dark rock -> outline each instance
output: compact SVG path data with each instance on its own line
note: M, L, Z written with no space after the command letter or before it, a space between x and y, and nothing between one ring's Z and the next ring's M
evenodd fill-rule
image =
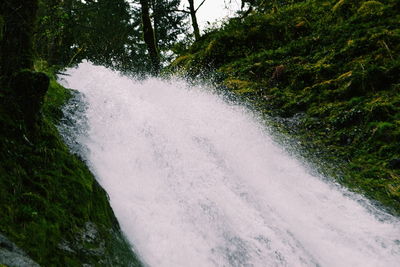
M388 166L392 169L400 169L400 158L395 158L397 159L393 159L389 161Z
M352 140L351 139L347 134L343 133L341 133L339 139L339 143L342 145L348 145L350 144Z
M272 75L271 80L275 80L278 81L283 80L281 79L285 76L284 75L286 69L284 65L280 65L276 67Z
M23 115L24 120L29 128L35 128L36 125L40 117L40 110L43 104L44 98L49 86L49 77L43 73L39 73L26 70L18 73L13 77L11 84L13 91L14 95L21 110Z
M277 84L281 81L282 81L285 75L286 69L287 68L283 65L278 65L280 66L275 67L274 71L271 77L268 82L269 86L273 86Z

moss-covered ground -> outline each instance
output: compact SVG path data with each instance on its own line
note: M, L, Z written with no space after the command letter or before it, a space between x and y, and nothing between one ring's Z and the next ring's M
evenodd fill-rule
M259 111L272 117L280 130L287 133L300 142L309 155L314 154L326 162L335 162L338 180L349 188L383 204L394 214L400 214L400 0L367 1L363 0L298 0L294 1L283 1L273 8L254 12L244 18L231 19L220 29L211 30L172 63L171 68L195 76L201 75L205 69L215 72L220 85L251 102Z
M70 96L70 92L57 83L51 71L47 70L47 74L51 77L50 87L46 95L40 118L34 131L27 126L24 120L20 106L14 98L14 94L10 89L2 88L0 97L0 232L26 251L31 258L43 266L81 266L85 264L92 266L140 266L133 254L129 245L122 235L112 210L109 205L107 196L83 162L76 156L71 154L59 135L55 126L61 117L61 107Z

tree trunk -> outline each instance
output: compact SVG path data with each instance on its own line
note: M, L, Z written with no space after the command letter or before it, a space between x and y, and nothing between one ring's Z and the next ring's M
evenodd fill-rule
M160 14L160 0L151 0L152 5L151 9L153 10L153 21L154 37L156 45L157 50L159 51L159 37L157 32L157 28L158 30L160 26L160 22L159 19L161 15Z
M160 69L160 60L156 42L155 37L154 31L152 25L149 12L149 5L148 0L140 0L142 15L142 21L144 40L147 46L149 54L152 64L152 70L154 74L158 74Z
M0 14L4 19L4 34L0 42L0 73L1 77L0 84L0 89L3 87L11 89L12 93L7 96L9 101L18 105L20 107L13 106L15 114L24 120L27 128L32 138L36 133L39 125L40 115L40 110L42 106L43 100L48 88L49 83L49 79L45 74L33 72L33 32L38 4L38 0L3 0L0 3Z
M0 3L0 16L2 16L4 20L4 30L2 38L0 42L0 74L7 80L12 74L21 69L29 69L33 67L32 44L32 38L38 4L38 0L2 0Z
M64 10L68 17L68 18L65 22L66 24L63 30L62 35L63 48L62 51L61 61L60 63L65 65L71 62L73 55L71 48L74 42L73 32L74 26L75 21L74 23L72 8L73 10L73 0L64 0L63 5Z
M200 32L197 20L195 7L194 6L194 0L188 0L189 2L189 6L190 14L192 22L193 30L194 30L195 40L198 40L200 37Z

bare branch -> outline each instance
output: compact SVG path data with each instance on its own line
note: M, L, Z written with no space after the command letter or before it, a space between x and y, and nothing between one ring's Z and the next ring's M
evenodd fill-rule
M190 14L190 11L178 9L172 9L168 11L173 12L182 12L188 14Z
M195 12L197 12L199 8L203 5L206 0L203 0L201 4L196 8L198 9L195 9Z

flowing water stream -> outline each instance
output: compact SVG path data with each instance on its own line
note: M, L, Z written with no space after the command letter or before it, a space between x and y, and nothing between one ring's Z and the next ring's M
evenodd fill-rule
M78 68L67 70L68 76L62 76L64 85L79 91L83 97L64 108L68 121L61 129L72 149L80 153L110 196L111 204L124 232L142 261L149 266L315 266L400 266L400 224L398 219L377 210L361 197L350 193L339 186L311 174L303 164L290 156L272 140L260 122L248 111L239 105L229 104L206 88L189 86L183 82L152 79L140 82L122 76L105 68L83 63Z

